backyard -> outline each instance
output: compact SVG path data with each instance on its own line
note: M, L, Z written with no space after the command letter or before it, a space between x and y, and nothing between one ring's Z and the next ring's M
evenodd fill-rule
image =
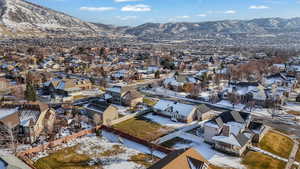
M293 146L293 141L289 138L277 132L273 131L269 131L263 138L259 144L258 145L260 148L274 154L284 158L288 158Z
M247 169L283 169L285 166L285 162L275 159L271 157L258 152L249 151L245 156L242 161L243 164L247 166Z
M174 149L186 147L190 147L190 145L194 142L178 137L176 137L172 139L162 143L161 145L165 147L172 148Z
M107 140L100 137L92 136L86 136L84 137L63 145L50 152L45 151L38 154L32 159L35 161L34 166L38 169L109 169L116 168L129 169L137 167L142 168L147 168L160 159L143 153L136 150L125 147L123 145L109 142Z
M160 137L170 132L171 131L174 129L169 127L163 126L146 118L142 117L136 117L123 122L117 124L112 127L127 134L128 134L139 138L147 141L151 141L155 140Z

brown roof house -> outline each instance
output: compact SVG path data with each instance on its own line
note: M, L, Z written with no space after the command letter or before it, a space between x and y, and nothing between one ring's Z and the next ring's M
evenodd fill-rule
M138 104L143 102L143 97L139 92L132 88L127 86L114 86L110 88L109 87L106 91L106 94L110 96L110 99L112 103L121 105L130 106L134 106Z
M1 106L0 109L0 121L2 124L14 129L15 130L18 137L19 141L27 143L33 143L45 128L45 118L51 116L53 117L55 114L54 110L49 108L48 105L47 105L40 103L27 103L23 104L6 104ZM47 121L47 125L51 125L50 123L54 124L54 118L49 118Z
M182 150L177 150L171 153L164 158L159 161L147 169L211 169L209 166L209 164L205 158L195 150L192 148L191 148L187 150L181 149Z

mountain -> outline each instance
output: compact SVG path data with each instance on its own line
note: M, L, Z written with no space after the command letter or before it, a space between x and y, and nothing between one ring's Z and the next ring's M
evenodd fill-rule
M288 42L300 44L300 18L285 19L281 18L267 18L248 20L230 20L194 23L167 23L163 24L155 23L146 23L142 25L134 27L118 27L111 25L107 25L99 23L91 23L82 21L79 19L60 12L56 11L22 0L0 0L0 38L24 38L31 37L46 38L44 37L67 38L96 37L103 36L117 39L121 37L130 38L147 41L174 40L196 40L205 41L205 43L239 44L243 43L248 44L270 44L274 43L281 44Z
M282 33L300 32L300 18L285 19L279 18L261 18L263 19L243 20L229 20L208 22L192 23L168 23L164 24L154 23L147 23L139 26L126 29L125 33L129 34L145 39L200 39L206 37L215 37L219 36L226 37L231 37L238 34L240 35L242 34L256 36L262 36L266 35L271 36L276 36Z
M110 33L110 29L105 25L97 25L87 22L81 21L81 20L63 13L52 10L29 2L22 0L0 0L0 37L46 37L51 36L55 37L74 36L93 36L106 35Z

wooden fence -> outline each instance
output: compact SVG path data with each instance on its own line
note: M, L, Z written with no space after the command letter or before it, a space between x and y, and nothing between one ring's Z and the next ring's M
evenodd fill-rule
M35 147L19 153L17 153L17 157L24 161L27 165L33 169L37 169L33 166L34 162L28 157L35 153L41 152L49 148L52 148L56 146L60 145L69 141L74 140L80 137L97 132L100 130L104 130L129 140L145 146L150 148L164 153L167 154L171 153L173 150L162 146L151 143L147 141L130 135L120 131L113 128L102 125L89 130L84 130L69 136L50 142L46 144Z

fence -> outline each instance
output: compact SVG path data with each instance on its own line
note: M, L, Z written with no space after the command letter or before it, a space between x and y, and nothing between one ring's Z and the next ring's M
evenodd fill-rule
M164 153L167 154L171 153L174 150L158 145L154 144L144 140L127 134L120 131L107 126L101 125L89 130L84 130L80 132L74 134L48 143L43 145L38 146L28 150L18 153L17 152L17 157L24 161L27 165L33 169L37 169L33 166L34 162L27 156L34 154L35 153L41 152L48 148L51 148L75 139L86 135L94 133L99 130L103 130L107 131L124 138L132 141L150 148Z
M103 125L101 129L106 131L112 133L121 137L137 143L143 145L147 147L150 147L151 149L159 151L164 153L167 154L171 153L174 150L155 144L151 143L145 140L135 137L123 132L110 127L104 126Z
M117 124L130 119L135 117L140 116L144 114L149 112L151 110L147 110L143 111L127 115L118 119L114 120L109 123L110 126Z

